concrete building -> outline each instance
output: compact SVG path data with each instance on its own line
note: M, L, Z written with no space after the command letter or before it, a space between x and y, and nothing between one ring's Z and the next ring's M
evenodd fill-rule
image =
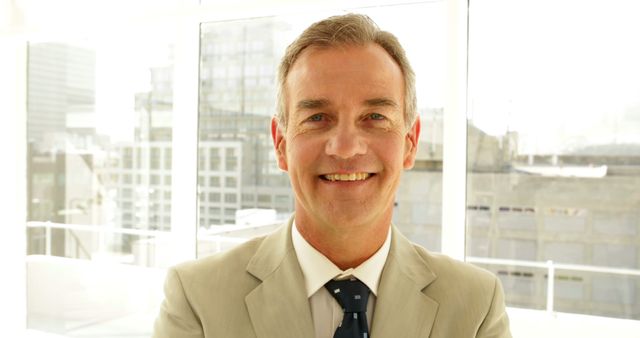
M537 156L516 154L518 134L510 133L499 138L488 135L470 125L469 132L467 215L467 256L515 260L523 262L548 262L610 268L640 269L640 157L636 147L630 145L606 146L607 151L579 151L575 154ZM638 319L640 315L640 279L627 275L559 269L554 274L555 311ZM426 169L438 167L431 162L442 160L420 151L414 171L406 172L401 183L394 222L411 238L433 250L439 250L442 188L440 171ZM497 265L481 265L499 275L505 288L508 306L543 309L546 305L548 269L507 264Z
M283 217L293 211L293 197L287 176L277 168L269 128L271 116L275 113L276 81L276 70L283 47L283 42L278 40L286 26L282 23L270 18L256 20L214 23L202 25L200 83L199 138L202 145L215 140L236 142L242 146L239 150L241 167L239 207L243 209L260 208L275 209ZM207 167L200 166L201 170Z
M95 51L88 48L59 43L32 43L29 45L28 62L27 97L28 106L27 111L27 126L28 142L32 145L35 152L40 153L49 151L54 148L64 149L66 134L66 120L68 114L80 111L92 111L95 100Z
M31 43L28 48L27 115L27 139L28 143L27 166L27 216L29 221L47 221L61 223L78 223L99 217L95 209L95 194L84 189L95 185L93 174L94 159L91 153L78 149L66 150L69 141L67 120L74 114L93 111L95 97L95 52L89 48L58 43ZM52 255L67 256L69 249L66 245L71 235L64 231L53 230L50 239ZM28 252L33 253L44 252L44 234L42 229L29 229ZM73 170L77 175L70 176L66 174Z

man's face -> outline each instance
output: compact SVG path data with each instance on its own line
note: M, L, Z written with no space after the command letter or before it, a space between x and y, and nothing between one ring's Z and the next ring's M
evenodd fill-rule
M376 44L369 44L362 46L344 46L325 48L310 47L304 50L291 68L286 81L288 124L286 132L278 128L276 119L272 123L272 132L280 169L288 171L296 198L296 218L321 226L338 228L348 226L365 227L382 222L390 222L395 194L402 170L413 166L419 132L419 120L410 130L406 130L403 114L404 104L404 83L401 69L382 47Z

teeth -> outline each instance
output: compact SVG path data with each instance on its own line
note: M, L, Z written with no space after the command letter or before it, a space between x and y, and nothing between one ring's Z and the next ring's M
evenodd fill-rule
M324 175L324 178L330 181L358 181L367 179L370 175L369 173L352 173L350 174L330 174Z

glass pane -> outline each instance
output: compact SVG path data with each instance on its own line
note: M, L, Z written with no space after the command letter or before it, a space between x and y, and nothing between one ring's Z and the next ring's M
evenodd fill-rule
M270 232L293 213L294 198L287 175L278 169L269 130L270 120L276 111L277 67L286 46L310 24L336 13L321 13L208 23L201 25L199 137L199 179L200 228L198 238L199 256L223 250L254 236ZM443 36L445 9L443 1L408 5L388 6L354 10L369 15L382 28L395 34L406 49L417 76L418 108L423 124L423 135L415 169L405 173L398 192L394 221L409 238L436 251L440 249L441 182L442 156L442 121L445 53Z
M508 306L640 320L640 161L640 52L637 45L640 23L635 16L639 8L634 2L622 1L593 2L571 1L515 1L492 0L473 3L470 12L470 60L468 150L467 259L497 273L504 284ZM614 327L607 334L616 336Z
M163 268L170 263L169 235L171 228L172 126L173 102L173 37L170 29L155 27L147 31L128 30L125 35L114 32L107 37L93 36L82 40L30 41L28 52L28 241L27 266L28 328L67 336L126 337L149 336L162 294Z
M441 251L442 185L442 147L446 52L445 32L446 28L446 1L437 1L425 3L367 8L359 11L370 16L382 29L387 30L397 36L405 49L416 75L417 107L420 116L422 129L414 168L403 174L397 194L393 222L406 237L432 251Z

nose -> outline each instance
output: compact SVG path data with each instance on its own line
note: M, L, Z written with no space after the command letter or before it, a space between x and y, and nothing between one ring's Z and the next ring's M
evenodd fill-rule
M337 126L332 131L326 144L326 154L332 156L342 159L348 159L356 156L365 154L367 150L367 146L364 138L355 126L351 126L345 123Z

